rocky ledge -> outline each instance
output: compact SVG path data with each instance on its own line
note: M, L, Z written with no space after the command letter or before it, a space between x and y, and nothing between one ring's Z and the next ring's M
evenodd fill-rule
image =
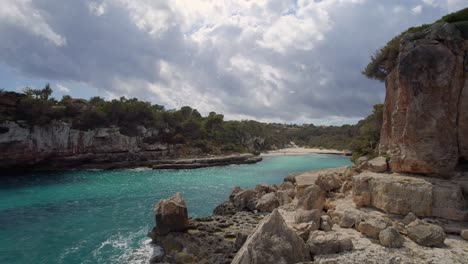
M148 235L164 249L164 255L153 256L152 263L334 263L465 263L468 258L468 228L466 199L467 189L450 181L419 178L386 172L377 173L359 169L353 166L288 175L280 186L259 184L253 189L234 188L227 201L215 208L213 216L202 218L189 218L186 206L180 194L159 202L155 207L156 226Z

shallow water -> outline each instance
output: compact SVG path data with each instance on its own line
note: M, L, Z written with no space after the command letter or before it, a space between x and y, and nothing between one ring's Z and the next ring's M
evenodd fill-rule
M86 171L8 176L0 178L0 263L146 263L153 250L146 235L155 223L151 208L159 199L171 196L178 191L182 193L186 202L191 216L206 216L211 214L215 206L226 200L233 186L252 187L258 183L279 184L287 174L317 169L345 166L351 164L348 157L329 155L307 155L303 156L285 156L265 157L261 163L246 165L238 165L190 170L165 170L157 171L141 169L108 171Z

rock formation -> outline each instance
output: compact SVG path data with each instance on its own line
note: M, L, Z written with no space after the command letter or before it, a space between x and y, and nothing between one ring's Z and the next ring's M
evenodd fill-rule
M387 76L383 127L381 133L380 152L389 154L391 171L430 174L440 177L450 177L459 161L468 159L468 141L466 135L468 135L468 67L466 53L468 49L468 42L463 36L461 29L456 24L438 23L423 31L405 35L401 41L397 67Z
M156 230L158 234L166 234L170 232L182 232L187 230L189 221L188 220L188 213L186 205L184 199L180 193L176 193L173 197L159 201L155 206L154 210L156 226Z

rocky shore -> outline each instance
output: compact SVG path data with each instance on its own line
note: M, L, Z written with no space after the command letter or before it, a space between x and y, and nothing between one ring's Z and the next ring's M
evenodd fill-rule
M152 257L152 263L379 263L466 263L468 256L468 218L468 213L463 196L452 195L458 192L466 193L468 189L449 187L454 182L435 182L422 178L409 178L412 176L365 170L353 166L341 168L314 171L288 176L279 186L258 184L254 189L234 188L227 201L215 208L213 216L202 218L188 218L188 211L180 193L169 199L160 201L155 207L156 226L148 235L164 249L164 255ZM424 204L418 195L432 196L430 203ZM375 185L371 180L384 176L386 180ZM440 214L442 203L451 214ZM431 184L432 190L424 189L425 184ZM362 186L366 180L369 184L366 189Z

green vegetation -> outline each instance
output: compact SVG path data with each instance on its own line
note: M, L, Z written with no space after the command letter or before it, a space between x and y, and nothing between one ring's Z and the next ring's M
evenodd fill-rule
M400 42L404 35L408 33L413 33L425 30L435 24L441 22L454 23L464 21L468 21L468 7L457 12L452 13L445 16L435 22L431 24L426 24L416 27L412 27L408 29L392 39L382 48L378 50L371 56L371 60L370 62L363 71L363 74L367 77L371 79L377 79L375 80L385 81L386 76L396 67L399 53Z
M238 121L225 121L223 115L211 111L207 116L203 116L195 109L185 106L177 110L166 110L163 106L142 101L135 98L129 99L123 97L109 101L99 97L93 97L88 100L65 96L60 100L53 99L51 85L46 85L44 89L25 88L22 93L0 91L0 123L6 121L17 121L24 126L45 126L54 121L63 121L71 124L73 128L83 130L114 126L119 128L121 133L131 136L139 134L139 127L152 128L159 130L159 135L143 139L148 143L160 142L174 144L182 144L199 148L204 152L213 154L235 152L255 152L286 147L289 143L294 141L297 145L320 148L330 148L342 150L351 149L360 155L364 155L372 153L377 145L381 121L382 105L376 106L372 115L355 125L331 126L316 126L311 124L299 125L291 125L272 123L268 124L250 120Z

